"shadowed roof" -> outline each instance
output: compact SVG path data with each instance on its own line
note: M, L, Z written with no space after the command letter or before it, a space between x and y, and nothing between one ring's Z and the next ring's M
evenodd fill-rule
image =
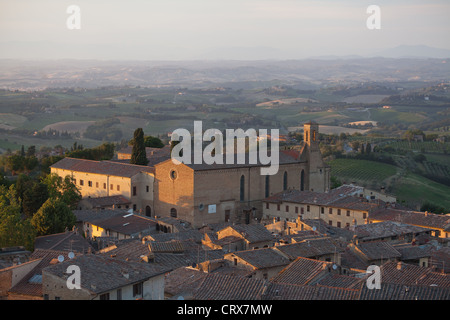
M66 170L70 171L83 172L97 174L108 175L131 178L133 176L141 172L154 173L154 168L147 166L134 165L130 164L108 161L97 161L81 159L78 159L66 157L51 166L51 168Z

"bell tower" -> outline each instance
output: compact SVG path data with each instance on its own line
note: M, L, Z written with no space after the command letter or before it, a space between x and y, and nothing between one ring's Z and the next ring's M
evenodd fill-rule
M319 125L316 123L312 121L309 122L304 124L304 141L308 146L311 149L318 149L319 147L319 141L318 137L319 131Z
M329 191L330 187L330 167L324 163L320 150L319 145L319 124L315 122L311 121L304 124L304 143L305 147L304 150L308 164L307 167L308 168L307 172L309 175L309 190L319 192L325 192Z

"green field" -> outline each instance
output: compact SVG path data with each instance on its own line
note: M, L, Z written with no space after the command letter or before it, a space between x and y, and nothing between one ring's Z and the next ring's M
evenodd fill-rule
M331 167L331 175L337 177L341 180L350 183L354 181L358 183L362 182L380 185L384 183L388 179L397 173L398 168L392 165L372 161L352 159L336 159L328 163Z
M388 123L402 123L413 124L422 122L427 117L422 114L410 112L406 112L398 111L394 109L370 109L371 116L371 120L379 122Z
M377 189L382 186L386 187L389 193L397 197L397 201L419 210L421 205L426 202L432 203L438 206L450 209L450 187L433 181L419 175L407 172L395 166L387 164L364 160L350 159L336 159L328 163L331 167L331 175L337 178L343 183L355 183L370 188Z
M425 201L441 207L447 208L448 212L450 209L450 187L438 183L425 178L419 175L409 173L400 178L394 185L393 183L392 193L396 195L398 202L404 202L411 205L416 205L418 209Z

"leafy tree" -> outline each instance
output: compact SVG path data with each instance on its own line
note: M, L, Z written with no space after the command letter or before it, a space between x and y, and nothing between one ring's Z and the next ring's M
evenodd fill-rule
M356 140L351 142L351 146L354 151L358 151L358 150L360 146L360 142Z
M35 231L31 224L30 219L23 219L21 216L20 207L20 203L17 199L15 185L11 185L8 189L6 186L0 186L0 247L20 246L21 245L25 246L27 250L33 251L35 235Z
M14 175L18 172L22 171L24 166L23 159L24 161L24 157L20 156L22 155L15 154L8 157L6 163L7 168L11 171L12 175Z
M24 215L30 218L34 215L48 198L48 191L47 187L44 183L37 181L33 181L32 185L23 192L22 203L22 211Z
M36 152L36 148L33 144L31 147L30 145L27 149L25 156L29 157L30 156L35 156Z
M55 201L59 200L66 204L70 209L75 209L77 204L81 199L81 195L77 187L74 182L72 177L68 176L64 178L61 177L56 174L49 174L41 181L47 186L48 194L49 198Z
M417 155L416 155L413 157L414 161L422 163L423 162L427 160L426 156L423 154L419 154Z
M90 148L86 149L82 148L75 149L65 155L68 157L83 159L96 160L96 161L105 160L110 160L114 155L115 145L112 143L104 143L98 147Z
M149 136L145 136L144 139L144 143L145 147L157 148L161 148L164 147L164 143L157 137Z
M36 168L39 163L38 159L34 156L27 156L23 158L23 162L24 170L29 173L30 172L34 169Z
M45 174L49 174L50 172L50 166L64 158L64 156L49 156L41 159L41 172Z
M144 141L144 134L142 128L137 128L134 133L133 144L132 152L131 157L130 163L132 164L141 165L147 165L148 161L147 156L146 158L146 153Z
M31 223L34 227L38 235L45 235L63 232L67 228L72 228L76 222L76 218L69 206L60 199L56 200L49 198L41 207L36 213L31 220Z
M370 143L368 142L366 146L366 154L369 155L371 154L372 148Z
M427 201L423 203L420 209L421 212L427 211L433 213L439 214L448 212L445 208L438 206Z

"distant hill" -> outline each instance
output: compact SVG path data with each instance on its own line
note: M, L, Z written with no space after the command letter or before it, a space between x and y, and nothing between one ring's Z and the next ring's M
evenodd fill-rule
M430 47L425 45L401 45L396 47L387 49L374 54L374 56L379 56L389 58L434 58L441 59L450 57L450 50L439 48Z

